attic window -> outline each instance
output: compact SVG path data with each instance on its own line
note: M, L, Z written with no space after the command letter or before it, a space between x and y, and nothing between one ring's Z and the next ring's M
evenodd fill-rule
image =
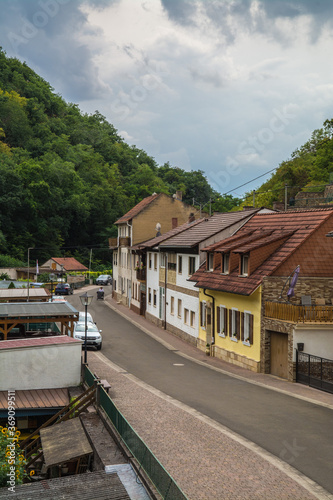
M229 272L229 258L230 254L228 253L226 253L222 255L222 273L224 274L228 274Z
M248 276L248 266L249 256L248 254L244 254L242 255L241 256L241 275Z

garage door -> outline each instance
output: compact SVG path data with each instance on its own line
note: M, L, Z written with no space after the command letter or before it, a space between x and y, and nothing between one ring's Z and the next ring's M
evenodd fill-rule
M283 378L288 379L288 335L283 333L271 331L270 333L271 343L270 357L271 361L271 368L270 373L279 377Z

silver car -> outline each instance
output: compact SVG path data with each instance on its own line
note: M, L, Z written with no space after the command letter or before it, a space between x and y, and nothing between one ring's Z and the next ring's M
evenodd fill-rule
M97 350L101 350L102 346L102 338L101 334L102 330L99 330L95 324L89 321L87 323L87 346L93 346L97 348ZM78 321L74 328L74 338L78 339L83 340L83 348L85 345L85 321Z

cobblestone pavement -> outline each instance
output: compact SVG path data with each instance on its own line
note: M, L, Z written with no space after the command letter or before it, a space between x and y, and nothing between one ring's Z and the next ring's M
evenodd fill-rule
M110 395L118 408L177 483L190 500L232 500L236 499L267 500L282 500L333 499L332 495L288 465L259 447L203 415L142 382L135 377L115 365L99 352L88 351L88 362L90 369L101 378L106 379L112 384ZM152 325L146 320L109 299L109 306L116 310L149 334L166 345L176 346L181 354L237 377L246 377L248 381L291 394L333 408L333 396L298 384L292 384L268 375L256 374L214 359L207 359L203 353L165 331Z

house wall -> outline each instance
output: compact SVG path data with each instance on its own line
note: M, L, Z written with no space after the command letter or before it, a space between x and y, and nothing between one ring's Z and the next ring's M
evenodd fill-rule
M240 340L236 341L228 335L224 336L216 334L217 330L216 309L215 310L214 318L215 344L213 344L211 349L212 355L219 358L237 365L257 372L260 371L260 340L261 318L261 289L259 288L250 296L244 296L233 294L209 290L206 291L215 298L215 308L222 305L228 309L236 308L239 312L247 312L253 314L254 318L253 331L253 345L248 345ZM204 351L206 344L206 329L199 326L199 333L198 346ZM200 289L199 301L204 301L212 306L212 299L204 294L202 289Z
M274 331L288 334L288 381L295 381L295 361L297 342L304 342L304 352L322 357L333 359L333 325L328 325L324 323L319 323L315 325L299 324L295 324L275 319L265 318L264 314L265 302L270 301L287 300L288 285L286 276L282 277L272 276L263 278L262 289L262 315L261 340L261 371L264 373L270 373L270 332ZM310 295L314 304L316 298L324 298L327 304L331 304L331 300L333 297L333 278L307 277L300 276L295 287L295 296L291 298L290 302L296 304L301 302L301 295ZM294 270L292 265L289 269L289 274ZM301 274L303 265L301 262ZM282 299L279 298L282 292Z
M133 232L132 235L132 245L135 245L141 242L146 241L152 238L156 235L156 224L161 223L161 234L165 233L173 228L172 223L172 218L177 218L177 227L189 220L189 214L195 211L194 207L188 205L177 199L175 199L164 194L162 194L141 211L138 215L133 218L132 223Z
M157 252L147 252L146 281L146 297L147 301L146 308L146 313L156 318L159 318L160 304L159 279L160 258L160 254ZM157 270L154 269L154 254L157 255ZM149 288L151 291L151 303L149 303ZM156 294L156 304L154 307L154 290ZM149 254L151 254L151 268L149 268L149 262L150 258Z
M3 347L0 351L0 390L26 390L43 389L62 388L74 386L79 386L81 379L81 364L82 342L78 341L67 344L10 348L10 343L18 341L2 341L8 343L8 349Z
M0 268L0 274L6 274L8 275L10 279L16 280L17 278L17 273L16 268Z

